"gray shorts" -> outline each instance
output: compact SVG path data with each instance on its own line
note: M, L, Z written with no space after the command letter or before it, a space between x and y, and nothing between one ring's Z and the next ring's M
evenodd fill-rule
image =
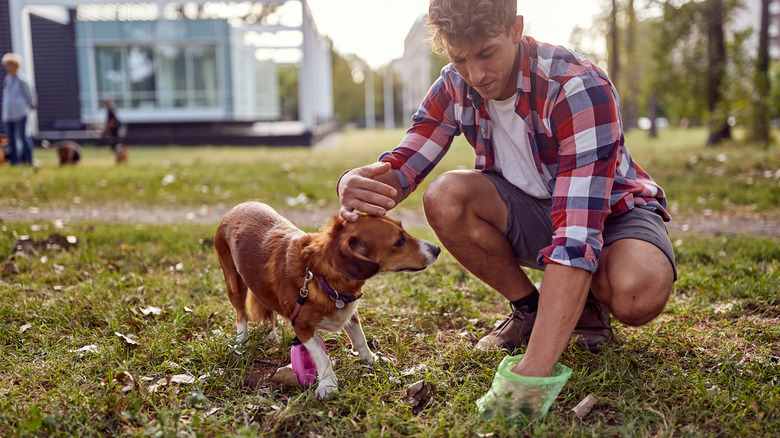
M552 200L532 197L505 180L502 175L494 172L481 172L492 181L508 209L507 229L503 232L512 247L515 257L520 265L535 269L542 269L537 262L538 251L551 244L554 231L550 212ZM661 216L652 211L641 208L635 208L618 216L610 216L605 220L603 235L604 248L621 239L638 239L651 243L660 249L668 258L674 271L674 280L678 279L674 252L668 233Z

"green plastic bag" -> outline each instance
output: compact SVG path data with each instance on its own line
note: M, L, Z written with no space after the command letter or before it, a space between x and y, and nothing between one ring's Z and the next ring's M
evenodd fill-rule
M520 362L524 355L507 356L500 363L489 391L476 402L479 413L483 419L491 419L502 416L511 421L524 422L543 418L571 375L572 370L564 365L558 363L553 367L552 377L531 377L521 376L511 371L514 366Z

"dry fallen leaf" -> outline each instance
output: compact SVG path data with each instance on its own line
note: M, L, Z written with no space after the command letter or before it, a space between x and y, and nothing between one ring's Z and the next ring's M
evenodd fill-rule
M115 335L124 341L126 347L135 347L139 345L136 341L125 335L115 331Z
M171 376L170 383L185 384L191 384L195 382L195 377L187 374L178 374Z
M765 413L759 411L759 406L757 401L753 399L751 399L748 404L749 404L749 407L759 421L763 419Z
M412 384L407 390L407 394L406 401L412 406L412 410L414 414L420 413L432 396L435 389L434 385L423 380L421 380Z
M150 385L147 389L149 393L155 393L162 387L168 385L169 381L168 378L163 378L159 379L155 384Z
M122 385L121 389L122 393L126 393L134 389L136 385L135 379L130 373L126 371L122 371L122 372L114 376L114 380L119 384Z
M148 307L141 308L139 309L142 314L145 315L159 315L162 313L162 309L158 307L152 306L146 306Z
M6 274L18 275L20 272L18 268L14 262L9 261L5 263L3 270Z
M74 353L87 353L85 352L94 353L98 353L98 347L99 346L91 344L93 345L88 345L75 350L68 350L69 352Z

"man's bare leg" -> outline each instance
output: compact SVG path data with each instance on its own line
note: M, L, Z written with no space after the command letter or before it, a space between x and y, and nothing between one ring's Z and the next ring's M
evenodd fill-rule
M450 171L440 176L431 182L423 198L423 202L427 219L440 241L447 249L466 269L507 298L510 302L520 299L534 291L534 287L526 274L516 262L511 247L503 233L507 225L508 210L493 183L485 176L473 171Z
M600 257L599 268L594 275L591 290L598 301L607 306L615 318L626 325L639 326L648 323L662 312L672 290L674 281L674 271L668 258L658 247L648 242L635 239L622 239L604 248Z

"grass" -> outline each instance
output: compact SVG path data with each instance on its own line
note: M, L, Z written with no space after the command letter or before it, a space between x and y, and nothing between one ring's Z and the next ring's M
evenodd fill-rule
M146 225L65 220L0 223L0 259L11 261L19 272L0 276L0 436L411 436L428 437L519 436L777 436L780 432L780 246L777 239L747 236L673 236L680 277L667 308L659 318L642 328L614 325L616 341L599 356L569 347L560 361L575 371L544 420L525 425L481 421L474 402L485 393L504 354L473 351L474 342L506 313L506 303L462 268L446 253L427 270L414 274L384 274L369 281L360 311L370 344L393 361L373 369L358 364L343 333L325 337L341 386L334 400L318 402L308 389L277 386L267 381L276 366L288 363L292 332L285 328L279 343L265 341L266 329L254 328L243 351L232 348L235 325L211 242L215 224ZM294 208L337 208L332 183L344 169L371 161L396 141L399 133L353 132L336 149L218 148L132 148L130 166L114 167L106 149L87 149L79 167L58 169L51 154L41 150L39 171L5 167L0 176L6 194L0 200L1 208L72 206L83 208L108 202L131 207L231 204L258 198L277 206L286 205L285 197L305 193L310 202ZM628 138L633 155L672 195L680 215L734 209L778 216L780 204L762 198L779 195L778 179L763 174L780 168L777 147L767 152L757 147L731 145L711 150L701 147L702 132L669 132L653 143L635 134ZM9 258L19 236L43 239L53 233L77 236L78 246L68 249L49 248ZM417 413L406 399L406 388L420 379L434 386L433 398ZM581 421L569 411L590 392L599 399L595 409ZM441 169L470 165L470 152L458 144ZM428 228L413 228L412 233L435 241ZM402 207L420 208L417 192ZM166 175L174 175L172 183L162 184ZM180 375L193 377L177 384Z

